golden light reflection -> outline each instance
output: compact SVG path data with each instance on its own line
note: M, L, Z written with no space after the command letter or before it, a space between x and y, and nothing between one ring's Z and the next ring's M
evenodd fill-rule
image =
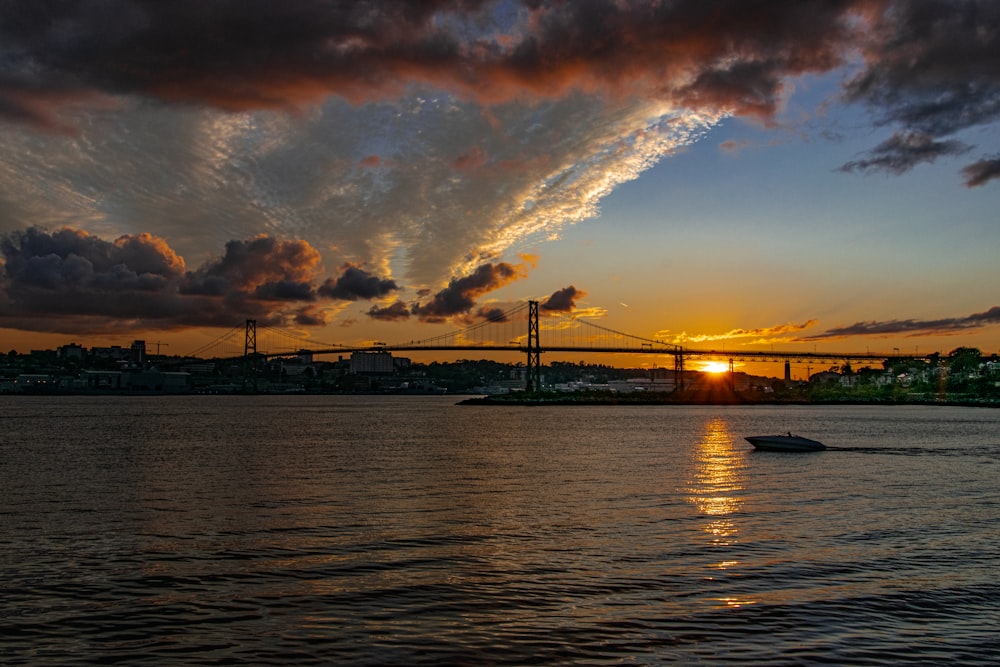
M705 530L714 535L735 536L737 530L731 520L724 518L740 509L742 501L738 494L743 490L743 478L744 454L733 446L734 439L724 419L714 418L708 422L698 447L694 473L690 487L691 495L689 499L704 513L715 518L707 524Z
M741 510L743 502L745 453L734 446L734 438L723 418L714 418L707 422L696 452L692 477L689 483L689 499L707 519L702 530L708 535L708 545L713 548L735 546L739 541L739 528L736 514ZM738 568L740 561L730 557L708 566L713 570L723 572ZM754 600L730 596L718 599L728 607L735 608L755 603Z
M723 602L730 608L739 608L745 605L755 604L755 601L729 597L721 600Z

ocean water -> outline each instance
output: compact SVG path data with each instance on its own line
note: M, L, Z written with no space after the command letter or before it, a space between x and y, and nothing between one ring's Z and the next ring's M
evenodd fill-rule
M456 405L455 397L0 397L0 664L81 664L204 665L237 664L465 665L595 664L981 664L1000 661L1000 411L957 407L681 407L493 407ZM790 430L825 441L829 451L806 454L755 453L742 436Z

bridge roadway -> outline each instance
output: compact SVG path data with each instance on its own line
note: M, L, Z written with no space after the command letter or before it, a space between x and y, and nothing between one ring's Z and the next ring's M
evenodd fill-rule
M539 352L544 353L565 352L569 353L648 354L679 356L690 359L701 358L764 362L793 361L810 361L873 362L881 363L888 360L926 359L929 355L883 354L866 352L862 353L768 351L738 351L685 348L663 344L662 346L644 345L640 348L628 347L542 346ZM355 352L465 351L529 353L527 346L521 345L395 345L386 345L324 349L305 349L280 353L258 353L257 357L270 358L287 357L305 353L316 355L331 354L349 354Z

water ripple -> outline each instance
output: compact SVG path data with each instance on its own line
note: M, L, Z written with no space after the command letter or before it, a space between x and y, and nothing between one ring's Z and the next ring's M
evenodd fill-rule
M999 459L995 413L946 410L913 426L886 409L685 409L531 410L533 430L506 430L521 411L456 409L443 401L389 399L378 420L370 419L370 404L326 397L302 424L298 402L262 398L222 401L187 413L185 398L161 410L156 402L97 403L68 399L58 420L36 415L4 422L21 446L6 446L0 468L0 565L2 573L0 664L72 664L334 664L371 665L686 664L807 665L984 664L999 655L1000 586L995 581L1000 510L988 461ZM777 415L795 431L803 420L829 427L843 448L815 457L752 457L739 436L767 428ZM115 440L123 421L131 434L150 428L143 442ZM220 420L233 424L232 434L198 438ZM361 418L369 431L359 431L345 415ZM106 422L94 422L98 408L109 410ZM31 412L31 401L4 408ZM294 439L287 436L290 423L301 423ZM877 429L879 443L865 441Z

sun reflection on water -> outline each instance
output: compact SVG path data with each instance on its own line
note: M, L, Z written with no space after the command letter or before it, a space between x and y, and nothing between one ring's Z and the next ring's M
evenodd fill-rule
M709 536L708 543L711 548L731 548L739 543L739 529L737 519L743 503L745 454L734 446L734 439L725 420L717 417L708 421L696 450L692 478L689 483L689 499L707 519L702 529ZM739 559L729 557L709 565L712 570L723 572L732 571L740 565ZM729 595L718 599L728 607L738 607L749 604L754 604L754 600Z
M732 436L725 421L720 418L714 418L707 423L696 453L695 470L690 484L691 500L700 511L713 518L706 527L706 531L714 535L734 536L737 531L728 516L740 510L743 502L739 494L743 489L743 454L734 448Z

